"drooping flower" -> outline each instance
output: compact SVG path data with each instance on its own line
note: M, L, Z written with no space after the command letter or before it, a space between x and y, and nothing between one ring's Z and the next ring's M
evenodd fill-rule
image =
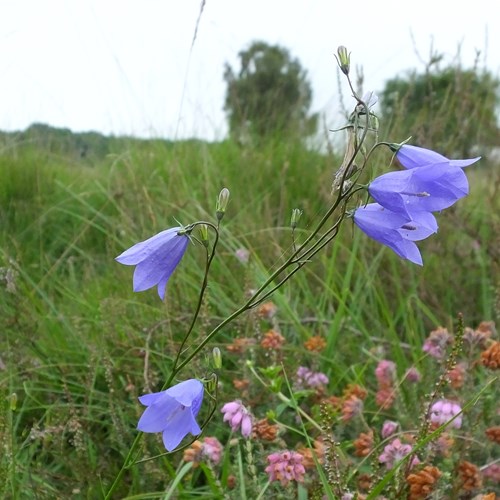
M224 414L223 421L228 422L233 432L236 432L241 426L241 432L244 438L248 438L252 432L252 417L241 401L237 400L225 404L220 411Z
M391 469L401 460L411 453L412 449L412 446L408 444L404 444L398 439L394 439L389 444L384 447L383 453L379 457L379 461L386 464L387 469ZM411 460L411 467L416 465L420 462L418 457L414 456Z
M410 217L414 212L423 211L433 212L442 210L451 206L459 199L467 195L469 191L468 179L462 169L451 166L446 163L440 163L423 167L400 171L389 172L378 177L369 184L368 191L375 201L387 209Z
M470 159L463 159L451 160L436 152L431 150L407 144L401 145L391 144L390 146L393 151L396 151L396 156L398 160L404 168L409 169L439 164L448 164L449 166L461 168L469 166L478 161L482 157L478 157Z
M176 227L163 231L148 239L134 245L114 259L120 263L126 265L136 265L133 277L133 288L134 292L144 291L156 285L159 297L163 300L165 295L165 291L168 280L182 258L187 248L189 241L188 237L181 227Z
M201 430L196 420L202 404L204 392L203 384L199 380L189 379L161 392L148 394L139 397L140 403L147 407L140 419L137 426L138 430L148 433L162 432L165 448L169 451L174 450L188 433L196 436L200 434Z
M397 430L399 426L397 422L386 420L383 424L381 431L382 438L386 439L387 438L394 434Z
M449 333L447 329L443 327L438 327L438 328L430 332L429 336L425 339L422 350L431 356L437 359L443 359L446 353L447 348L453 343L453 336Z
M267 458L269 465L264 469L269 475L269 481L280 481L283 487L293 480L299 482L304 480L305 469L302 463L303 457L301 454L293 451L285 451L283 452L270 454Z
M389 360L383 359L378 364L375 370L375 374L379 387L393 386L394 378L396 374L396 367L395 363Z
M430 422L439 426L443 425L455 417L457 417L448 425L459 430L462 424L461 406L457 403L449 400L444 399L436 401L431 407L429 418Z
M430 212L417 212L408 217L400 213L396 213L386 209L377 203L372 203L355 210L353 218L356 225L371 238L390 248L401 257L417 264L422 265L422 257L414 241L421 241L437 231L438 227L435 217Z

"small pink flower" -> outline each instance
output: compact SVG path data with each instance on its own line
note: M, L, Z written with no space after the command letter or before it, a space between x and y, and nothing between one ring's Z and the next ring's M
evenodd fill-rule
M407 370L407 371L405 375L405 379L412 383L418 383L421 379L422 377L420 373L417 368L413 367L412 367Z
M383 425L382 427L381 434L384 439L385 439L394 434L397 430L399 426L400 425L396 422L388 420L386 420Z
M247 264L249 260L250 256L250 252L248 249L244 248L240 248L235 251L235 257L243 264Z
M405 457L410 454L412 450L412 446L408 444L402 444L399 439L395 439L385 446L383 453L379 457L379 461L386 464L387 469L392 469L396 463L397 463ZM416 466L420 461L415 455L412 459L411 467Z
M322 387L327 385L329 381L328 377L322 372L314 372L306 367L300 366L297 370L296 376L297 378L297 385L302 388L313 388Z
M250 413L239 400L227 403L222 407L221 411L224 415L223 421L229 423L233 432L237 431L240 427L243 437L248 438L252 432L252 417Z
M458 415L449 425L454 428L458 429L462 426L462 421L461 408L459 404L453 401L445 400L438 400L431 406L429 418L431 422L440 426L444 424L450 420L457 415Z
M280 481L282 486L286 486L290 481L294 480L301 483L304 479L305 469L302 464L303 456L297 452L291 451L283 451L285 452L271 454L267 458L269 464L265 470L269 475L270 481Z
M202 455L216 465L220 463L223 447L217 438L213 437L204 437L202 444Z
M387 387L392 386L396 372L396 366L394 362L387 360L381 360L375 370L375 375L377 379L378 383L380 387Z
M432 331L426 339L423 346L423 351L427 353L431 356L439 360L443 358L446 352L447 347L453 343L453 337L446 328L440 327L433 331Z

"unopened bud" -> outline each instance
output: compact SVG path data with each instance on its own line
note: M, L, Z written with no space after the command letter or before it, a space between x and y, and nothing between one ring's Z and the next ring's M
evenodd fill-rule
M219 348L218 347L214 347L212 351L212 355L214 367L216 369L221 369L222 367L222 361L221 352Z
M9 406L11 411L15 411L17 407L17 395L16 393L12 393L9 397Z
M338 58L337 58L339 66L341 70L345 75L349 75L350 65L350 53L348 53L347 48L344 46L339 46L337 50L337 52Z
M217 200L216 207L216 216L219 221L223 218L226 210L229 199L230 193L228 189L227 188L223 188L220 192Z
M302 216L303 211L299 209L296 208L292 210L291 221L291 225L292 229L295 229L296 228L301 216Z
M208 225L204 224L199 224L198 227L200 233L200 237L202 244L206 247L208 247L209 242L208 233Z

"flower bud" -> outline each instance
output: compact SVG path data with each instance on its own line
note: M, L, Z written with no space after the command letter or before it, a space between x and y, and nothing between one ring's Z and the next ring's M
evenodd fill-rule
M209 242L208 233L208 225L204 224L199 224L198 227L200 233L200 237L202 244L206 247L208 247Z
M216 216L219 221L223 218L226 210L229 199L230 193L228 189L227 188L223 188L220 192L217 200L216 207Z
M221 351L218 347L214 347L212 351L212 355L214 367L216 369L221 369L222 365Z
M302 210L296 208L292 210L291 221L291 225L292 229L295 229L296 228L301 216L303 212Z
M17 399L18 401L17 395L16 393L12 393L9 397L9 406L11 411L15 411L17 407Z
M339 66L341 70L345 75L349 75L350 65L350 53L348 53L347 48L344 46L339 46L337 50L338 59Z

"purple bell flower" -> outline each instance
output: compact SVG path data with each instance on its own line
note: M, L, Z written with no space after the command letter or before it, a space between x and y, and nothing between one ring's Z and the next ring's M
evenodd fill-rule
M469 191L468 180L462 169L451 166L446 163L437 163L437 164L401 171L390 172L375 179L368 186L369 194L381 205L388 210L404 214L408 217L413 213L423 211L433 212L442 210L451 206L459 199L467 195Z
M403 146L392 144L390 146L392 150L396 151L396 156L398 160L404 168L409 169L444 163L449 165L449 166L462 168L470 165L478 161L482 157L478 157L470 159L465 159L451 160L436 152L431 150L415 146L403 144Z
M421 241L437 231L438 227L435 217L429 212L415 212L409 218L401 213L397 213L386 209L377 203L372 203L355 210L353 217L356 225L371 238L389 247L397 254L401 257L422 266L423 264L421 255L414 241Z
M159 297L163 300L165 295L166 286L170 277L182 258L187 248L189 241L187 234L183 232L181 227L176 227L163 231L148 239L136 244L118 256L115 260L124 265L133 265L137 266L134 272L133 279L133 288L134 292L144 291L156 285Z
M165 448L169 451L174 450L188 433L194 436L201 434L201 430L196 420L202 404L204 392L203 384L199 380L189 379L161 392L148 394L139 397L140 403L147 407L140 419L137 426L138 430L148 433L162 432Z

